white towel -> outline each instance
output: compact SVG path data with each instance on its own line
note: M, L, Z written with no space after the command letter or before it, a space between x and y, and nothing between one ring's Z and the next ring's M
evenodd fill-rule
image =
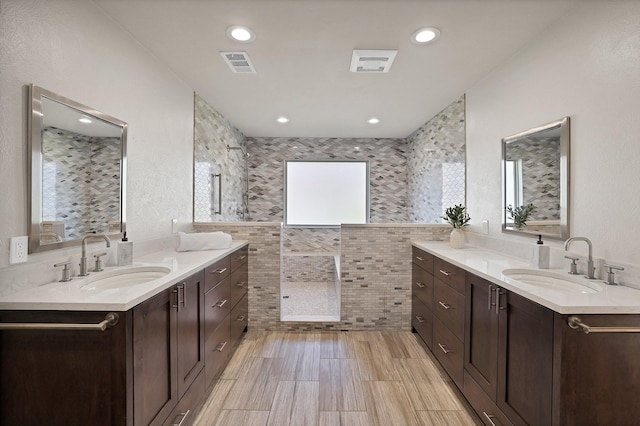
M192 251L197 251L221 249L225 249L231 246L232 239L231 235L217 231L219 232L203 233L189 233L179 232L179 244L176 250L179 252Z

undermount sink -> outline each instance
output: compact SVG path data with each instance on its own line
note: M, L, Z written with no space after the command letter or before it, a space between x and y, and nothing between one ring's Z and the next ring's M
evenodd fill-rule
M573 293L595 293L600 292L603 288L601 284L580 276L556 273L551 271L535 269L507 269L502 272L503 277L505 281L532 287L539 289L545 289Z
M81 290L96 290L113 289L130 287L146 283L163 277L169 273L172 269L162 266L138 266L133 267L118 269L96 273L93 273L86 278L82 284Z

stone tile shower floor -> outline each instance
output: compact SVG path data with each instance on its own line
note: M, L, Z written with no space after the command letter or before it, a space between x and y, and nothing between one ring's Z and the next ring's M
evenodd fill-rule
M282 321L309 321L313 322L340 321L339 300L335 282L281 282L281 317Z

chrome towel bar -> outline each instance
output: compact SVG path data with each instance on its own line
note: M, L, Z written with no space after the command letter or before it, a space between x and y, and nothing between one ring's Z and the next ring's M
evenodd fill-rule
M107 328L115 326L118 322L119 318L118 314L111 312L106 315L104 320L96 324L77 324L71 323L67 324L63 323L0 323L0 330L88 330L105 331Z
M576 329L580 328L585 334L594 333L640 333L640 327L594 327L583 323L579 317L576 316L572 316L567 319L567 323L572 329Z

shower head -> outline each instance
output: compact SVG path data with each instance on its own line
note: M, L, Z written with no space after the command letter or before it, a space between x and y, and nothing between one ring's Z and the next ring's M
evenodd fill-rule
M232 150L239 150L241 151L244 158L246 159L251 155L245 151L242 147L232 147L228 145L226 147L228 152Z

